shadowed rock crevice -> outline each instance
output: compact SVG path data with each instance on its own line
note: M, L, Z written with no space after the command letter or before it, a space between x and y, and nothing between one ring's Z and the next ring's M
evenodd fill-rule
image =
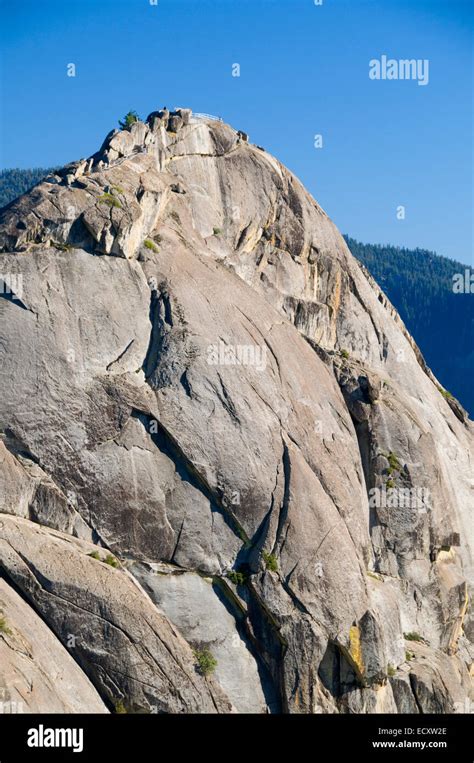
M247 616L247 612L242 610L242 605L231 592L230 588L225 581L220 578L216 578L213 585L214 591L219 599L224 605L228 611L235 619L238 632L256 661L258 671L261 685L268 709L270 713L281 713L281 700L279 693L281 686L276 684L270 672L265 659L265 652L262 653L261 645L255 637L251 620Z

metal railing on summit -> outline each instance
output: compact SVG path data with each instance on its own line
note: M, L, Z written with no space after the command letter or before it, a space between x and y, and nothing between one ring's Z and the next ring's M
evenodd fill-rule
M221 117L203 113L199 113L193 112L192 115L191 119L192 118L200 120L209 120L221 122L225 121L221 118Z

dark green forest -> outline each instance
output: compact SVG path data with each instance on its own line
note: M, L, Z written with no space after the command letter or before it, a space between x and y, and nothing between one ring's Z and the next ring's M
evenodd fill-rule
M354 256L366 267L399 312L405 324L419 346L427 363L444 387L452 393L472 415L474 411L474 386L472 382L474 367L474 311L472 294L453 293L453 275L464 272L467 266L423 249L410 249L384 245L363 244L346 235L345 239ZM0 208L31 188L54 169L35 168L31 169L12 169L0 171Z
M12 169L0 170L0 208L5 206L11 201L29 190L51 172L55 168L38 168L24 169L14 168Z
M366 267L396 308L409 331L415 339L432 371L447 390L452 393L471 414L474 410L474 387L473 383L474 359L474 299L472 294L453 293L453 275L464 272L468 266L423 249L408 249L385 245L363 244L345 235L345 239L353 255Z

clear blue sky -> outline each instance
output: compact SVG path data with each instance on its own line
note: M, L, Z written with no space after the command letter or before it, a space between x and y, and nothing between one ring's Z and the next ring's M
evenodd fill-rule
M159 0L156 6L145 0L0 0L1 105L0 167L51 166L92 154L126 110L135 109L144 117L157 107L189 106L198 111L221 115L226 121L243 130L295 172L343 232L365 241L424 247L472 264L472 2L468 0L323 0L322 7L309 0ZM430 81L424 88L413 81L373 81L368 77L369 61L384 54L394 58L428 58ZM241 78L230 76L233 62L241 64ZM314 149L314 134L322 133L324 148ZM76 63L76 78L66 76L67 63ZM395 218L398 204L406 207L405 221Z

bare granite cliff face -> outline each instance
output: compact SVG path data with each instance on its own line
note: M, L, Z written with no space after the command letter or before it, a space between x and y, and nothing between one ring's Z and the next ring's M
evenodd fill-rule
M0 212L0 277L7 286L0 300L1 405L0 410L0 686L6 701L21 700L29 711L230 712L351 713L388 712L465 712L469 705L474 628L467 609L472 578L473 427L460 405L446 396L389 301L351 255L335 226L294 176L274 158L224 123L183 110L154 112L146 121L108 135L98 154L65 167ZM50 676L52 653L66 689ZM35 678L33 692L24 690L25 674ZM78 686L74 702L66 686ZM27 611L39 630L29 629Z

